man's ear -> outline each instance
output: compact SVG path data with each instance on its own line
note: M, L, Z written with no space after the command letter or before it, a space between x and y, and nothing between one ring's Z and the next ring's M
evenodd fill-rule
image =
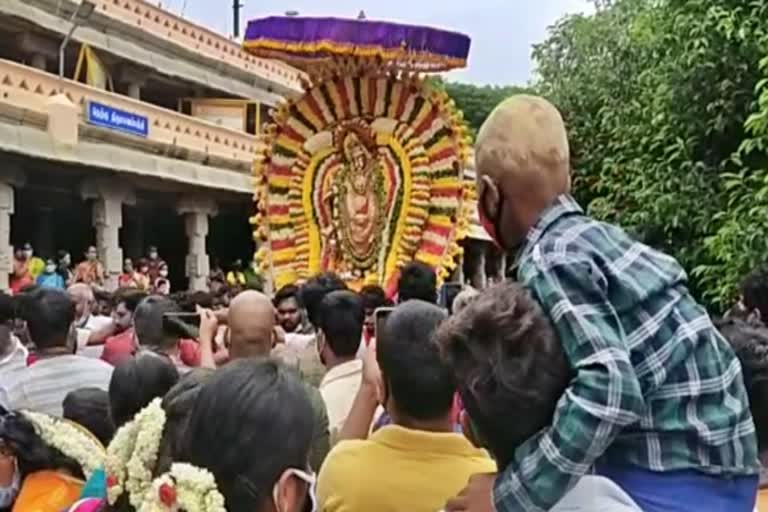
M496 183L488 175L484 175L478 178L478 191L477 189L479 207L488 219L495 219L499 216L500 192Z
M291 512L299 510L299 506L303 496L307 492L302 488L305 484L294 477L290 473L286 471L281 476L275 486L273 493L273 500L277 512Z

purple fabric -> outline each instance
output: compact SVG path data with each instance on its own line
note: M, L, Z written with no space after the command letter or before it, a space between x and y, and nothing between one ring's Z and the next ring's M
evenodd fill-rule
M290 43L307 43L325 41L352 45L381 47L387 49L397 49L404 46L408 52L425 53L458 59L467 59L470 46L470 38L464 34L426 27L387 22L333 18L291 17L269 17L250 21L247 28L245 39L246 43L262 40L269 40ZM306 52L305 56L327 56L328 52Z

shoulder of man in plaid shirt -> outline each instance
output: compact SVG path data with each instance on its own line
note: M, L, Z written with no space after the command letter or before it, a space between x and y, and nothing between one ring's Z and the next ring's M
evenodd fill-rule
M707 313L687 291L685 272L674 259L631 239L620 228L589 219L571 197L561 196L530 232L519 256L518 276L549 315L577 375L559 403L552 425L518 448L515 460L498 479L493 494L498 512L549 510L595 463L632 466L655 471L694 469L715 474L745 475L758 473L757 450L754 428L737 358L713 325Z

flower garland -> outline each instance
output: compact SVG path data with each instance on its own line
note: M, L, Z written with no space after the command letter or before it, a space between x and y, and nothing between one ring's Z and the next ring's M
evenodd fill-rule
M107 486L107 495L109 504L113 506L124 492L128 492L130 504L136 509L143 503L145 495L151 486L153 470L156 464L166 418L165 412L161 406L161 399L157 398L138 414L132 421L120 428L108 448L106 460Z
M226 512L224 496L219 492L214 476L208 471L185 463L174 463L169 472L162 475L152 482L150 491L146 494L142 503L136 512L163 512L183 510L187 512Z
M461 250L457 242L467 234L469 209L464 206L469 194L465 193L463 170L469 154L469 137L462 116L448 96L417 75L384 70L347 61L337 69L329 67L319 70L305 85L305 95L280 106L272 115L272 122L264 131L260 153L256 156L253 168L257 213L251 220L255 227L254 237L262 242L255 256L262 270L277 288L324 270L338 270L350 277L350 285L355 287L375 281L391 290L395 286L400 267L415 259L435 268L441 281L454 269ZM342 257L349 251L342 224L349 223L341 211L327 211L324 200L343 191L344 166L334 135L339 126L357 124L370 127L380 150L376 156L380 161L377 196L385 200L375 219L376 252L359 261Z
M28 411L24 411L20 413L34 425L38 434L45 443L58 450L63 454L77 462L81 467L86 478L90 478L91 474L103 466L105 461L105 451L100 442L87 432L67 420L54 418L45 414Z

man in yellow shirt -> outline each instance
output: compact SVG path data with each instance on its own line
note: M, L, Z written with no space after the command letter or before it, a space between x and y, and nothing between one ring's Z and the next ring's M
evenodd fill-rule
M459 492L473 474L495 472L496 466L485 451L475 448L463 435L452 432L451 409L455 390L450 373L441 360L437 347L432 341L433 334L446 315L439 307L419 301L408 301L397 307L387 320L382 333L377 336L377 360L381 369L382 385L379 395L394 424L380 429L366 440L342 441L331 451L320 472L318 483L318 502L323 512L436 512L442 509L447 500Z

